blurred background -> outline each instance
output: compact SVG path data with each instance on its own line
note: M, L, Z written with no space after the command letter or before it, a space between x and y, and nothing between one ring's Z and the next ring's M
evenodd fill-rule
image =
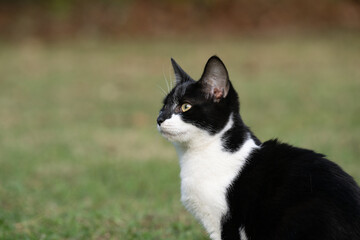
M360 0L238 0L169 0L81 1L77 0L1 0L0 5L0 239L208 239L201 226L183 208L180 202L179 173L178 161L173 147L156 132L156 119L164 94L162 90L168 91L168 83L174 79L170 61L171 56L196 80L200 77L205 63L211 55L216 54L226 63L231 79L239 94L243 119L262 141L276 137L283 141L323 153L339 164L360 183Z

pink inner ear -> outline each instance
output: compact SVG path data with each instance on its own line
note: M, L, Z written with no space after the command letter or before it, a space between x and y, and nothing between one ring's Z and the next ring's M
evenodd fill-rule
M214 88L213 93L215 98L217 99L221 99L223 96L223 91L217 88Z

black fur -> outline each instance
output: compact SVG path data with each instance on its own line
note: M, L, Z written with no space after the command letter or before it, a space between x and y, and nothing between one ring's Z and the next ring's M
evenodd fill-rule
M280 143L273 139L262 144L260 149L254 151L241 172L228 190L227 196L230 212L223 218L222 227L222 240L232 239L240 239L238 228L244 227L248 239L257 240L285 239L298 240L309 239L319 240L332 239L341 240L360 239L360 190L355 181L336 164L326 159L320 154L307 150Z

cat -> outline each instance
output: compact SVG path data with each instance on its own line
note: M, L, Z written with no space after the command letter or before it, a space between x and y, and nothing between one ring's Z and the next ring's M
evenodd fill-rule
M212 240L291 240L319 240L332 239L341 240L360 239L360 189L354 180L337 165L326 159L324 155L273 140L261 142L244 123L239 113L239 102L237 93L229 79L228 72L223 62L216 56L212 56L207 62L200 80L195 81L171 58L177 84L165 97L157 121L157 127L161 135L173 143L179 156L181 184L181 200L187 210L191 212L202 224Z

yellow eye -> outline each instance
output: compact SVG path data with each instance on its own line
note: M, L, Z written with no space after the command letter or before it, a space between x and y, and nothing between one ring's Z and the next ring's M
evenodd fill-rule
M182 105L181 108L182 112L185 112L191 109L192 106L190 104L186 103Z

